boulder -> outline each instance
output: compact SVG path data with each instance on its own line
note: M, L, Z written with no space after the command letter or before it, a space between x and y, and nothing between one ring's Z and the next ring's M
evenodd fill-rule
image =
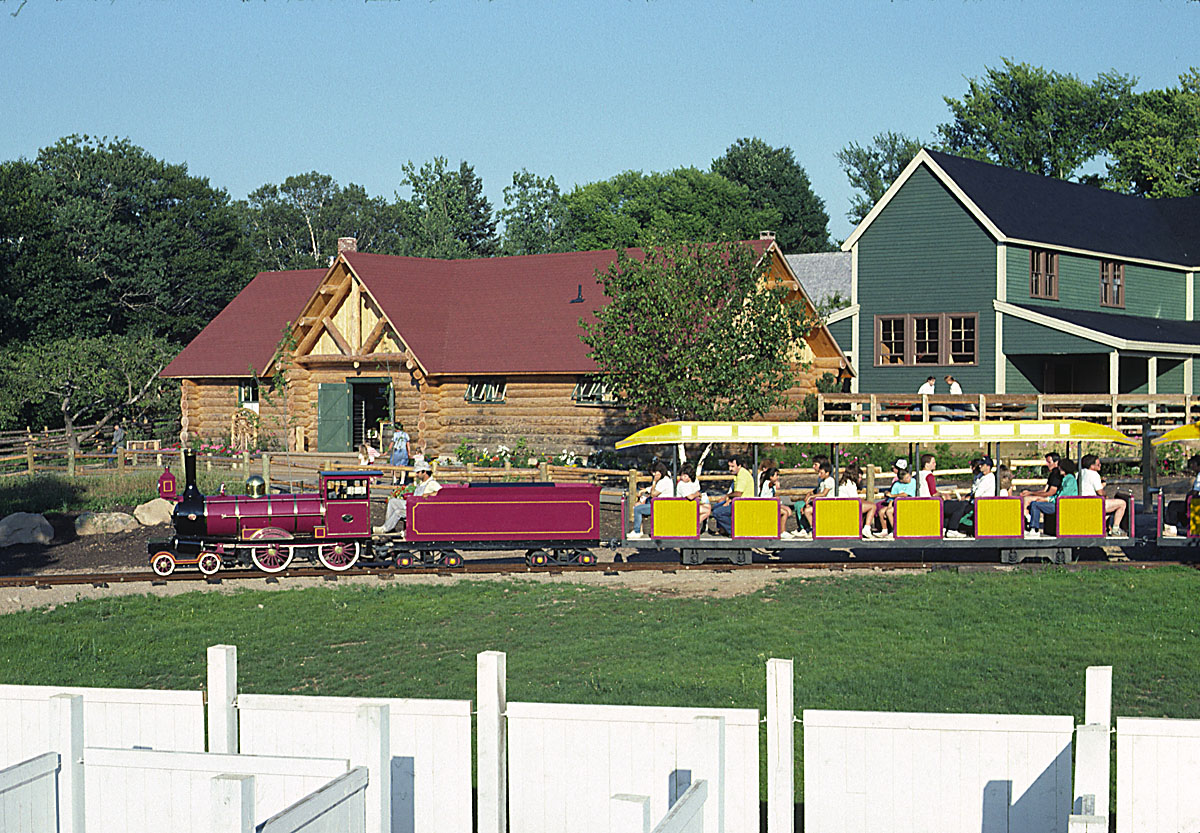
M120 512L104 512L100 513L86 512L77 517L75 523L76 534L81 536L98 534L128 532L138 529L140 525L132 515Z
M155 498L136 507L133 514L137 521L144 526L151 526L169 524L172 519L172 514L175 504L162 498Z
M19 512L7 516L0 521L0 547L4 547L22 544L49 544L54 536L53 528L43 515L34 513Z

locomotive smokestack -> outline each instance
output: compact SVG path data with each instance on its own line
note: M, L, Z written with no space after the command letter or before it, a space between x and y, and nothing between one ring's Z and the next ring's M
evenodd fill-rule
M185 487L182 497L182 501L187 501L192 498L203 498L197 487L196 463L195 452L187 449L184 453L185 483Z

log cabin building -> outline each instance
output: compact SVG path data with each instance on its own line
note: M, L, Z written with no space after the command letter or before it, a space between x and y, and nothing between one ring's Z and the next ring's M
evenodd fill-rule
M329 269L260 273L164 370L162 376L181 379L181 439L228 440L239 423L252 422L261 445L338 453L387 441L389 424L401 424L411 434L413 449L429 456L452 454L462 441L479 447L514 446L524 437L532 453L557 453L565 449L584 455L612 447L615 440L639 428L607 390L580 337L579 319L604 302L595 275L615 260L614 250L463 260L438 260L357 252L353 239L344 238ZM800 348L796 384L789 399L798 404L824 372L844 377L849 363L827 328L820 323ZM767 279L792 286L788 301L812 306L772 237L750 242L769 261ZM795 412L767 416L795 418Z

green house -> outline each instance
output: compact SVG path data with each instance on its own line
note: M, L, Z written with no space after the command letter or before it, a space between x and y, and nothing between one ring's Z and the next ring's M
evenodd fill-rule
M829 322L857 369L852 382L857 392L887 393L914 392L932 374L939 393L947 392L942 377L953 374L967 393L1192 393L1197 390L1200 323L1195 322L1195 276L1200 267L1200 197L1151 200L1025 173L922 149L841 247L851 254L851 306Z

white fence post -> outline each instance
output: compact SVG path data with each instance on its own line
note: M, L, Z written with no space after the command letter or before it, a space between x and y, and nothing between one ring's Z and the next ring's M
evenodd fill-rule
M223 833L255 833L255 778L251 775L222 774L211 778L211 830Z
M702 780L707 781L707 799L704 804L704 829L713 833L725 833L725 717L698 717L694 720L697 757L692 776L692 783Z
M1110 801L1111 721L1111 666L1091 666L1086 671L1085 724L1076 728L1075 747L1075 763L1072 816L1069 820L1070 830L1107 829Z
M793 661L774 658L767 661L767 692L766 715L767 747L767 833L794 833L794 690Z
M610 802L610 818L609 829L613 831L625 831L629 833L650 833L651 826L650 803L650 796L622 793L611 795Z
M83 697L79 695L61 694L49 697L53 751L59 754L58 808L60 833L85 833L85 824L84 764L83 759L84 742Z
M507 816L506 695L506 653L488 650L477 655L477 731L478 833L507 833Z
M365 705L359 707L356 714L352 752L350 759L352 766L364 765L369 773L365 796L366 806L366 833L388 833L391 829L390 740L389 706L383 705Z
M208 647L207 654L208 705L207 712L209 743L208 752L235 754L239 752L237 715L235 706L237 695L237 646L225 645L216 645Z

